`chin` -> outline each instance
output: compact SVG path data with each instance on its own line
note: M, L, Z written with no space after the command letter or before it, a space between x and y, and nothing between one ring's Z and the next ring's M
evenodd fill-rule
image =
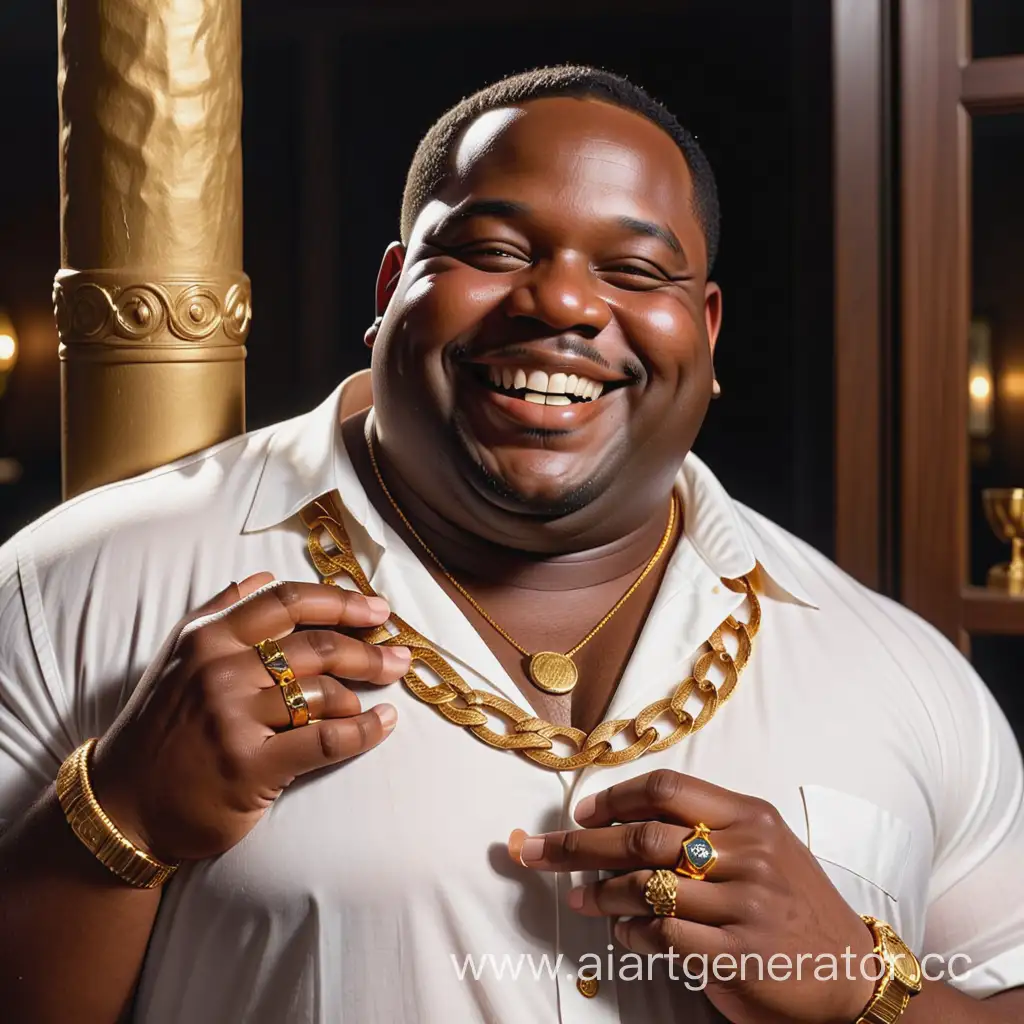
M566 477L518 472L509 474L493 471L471 451L467 450L465 464L470 485L487 501L507 511L542 519L556 519L576 512L589 505L607 489L609 474L595 474L567 485Z

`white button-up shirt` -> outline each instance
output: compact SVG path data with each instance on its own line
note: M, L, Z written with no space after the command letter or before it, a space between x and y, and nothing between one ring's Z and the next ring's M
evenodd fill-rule
M323 1022L377 1024L489 1021L505 1024L701 1021L720 1020L701 994L657 966L640 981L615 949L607 919L582 918L564 905L567 889L582 878L528 872L508 859L505 840L516 827L535 833L574 826L571 812L582 797L655 768L671 768L772 802L855 910L886 919L918 953L965 954L972 969L958 985L979 997L1024 983L1024 819L1020 752L1001 712L970 666L935 630L895 603L864 589L809 546L730 498L707 467L690 455L678 479L686 525L607 715L626 719L675 688L709 634L744 601L720 582L761 568L763 624L737 692L704 730L658 754L621 766L558 774L482 743L396 684L383 695L400 711L397 729L377 750L291 785L243 842L220 857L182 867L164 893L138 992L137 1019L152 1024ZM350 379L312 413L235 439L135 479L102 488L60 506L0 547L0 819L12 820L55 775L62 760L79 742L106 731L178 618L232 581L263 569L280 578L315 581L298 510L321 493L337 490L355 549L376 591L447 656L471 686L525 701L481 637L367 498L340 438L339 419L370 402L366 374ZM600 987L593 999L577 991L576 970L600 962Z

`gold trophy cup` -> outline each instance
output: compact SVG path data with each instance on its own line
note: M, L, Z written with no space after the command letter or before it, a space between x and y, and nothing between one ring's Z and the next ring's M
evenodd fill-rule
M994 566L988 571L987 582L989 588L1001 590L1011 595L1024 597L1024 488L1000 489L993 488L983 490L983 504L989 524L998 537L1011 543L1011 562Z

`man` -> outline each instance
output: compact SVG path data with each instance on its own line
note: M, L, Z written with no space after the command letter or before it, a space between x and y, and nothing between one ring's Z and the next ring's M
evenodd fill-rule
M714 180L695 140L641 90L606 72L565 66L499 82L454 108L424 138L408 175L400 242L387 249L379 276L370 373L350 379L317 411L73 501L19 534L0 553L0 868L2 1000L12 1021L113 1022L126 1012L145 1022L728 1021L742 1023L875 1021L991 1024L1024 1020L1024 825L1021 760L1005 720L969 666L922 621L854 583L816 552L732 500L689 450L710 400L722 295L708 279L719 233ZM915 952L929 978L919 996Z

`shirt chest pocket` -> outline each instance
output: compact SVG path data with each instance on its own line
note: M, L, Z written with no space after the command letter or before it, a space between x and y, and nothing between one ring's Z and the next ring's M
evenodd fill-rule
M823 786L805 785L801 787L807 821L807 845L849 903L860 913L886 913L898 902L902 893L912 845L912 831L904 821L887 810L859 797Z

